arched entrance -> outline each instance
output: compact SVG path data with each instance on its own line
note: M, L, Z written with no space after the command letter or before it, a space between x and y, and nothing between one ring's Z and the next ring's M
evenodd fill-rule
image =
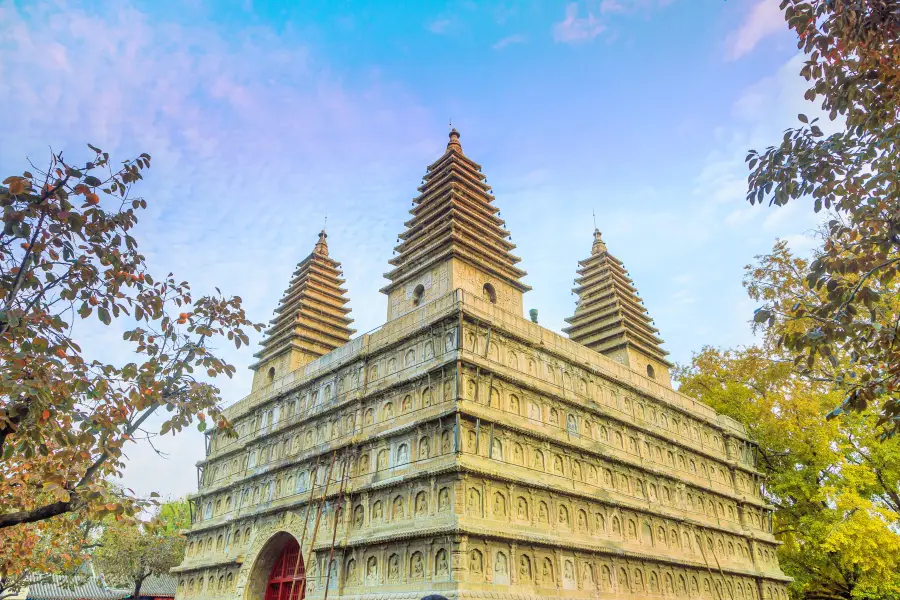
M303 600L305 586L304 567L299 545L296 540L291 537L285 545L276 559L269 575L265 590L264 600Z

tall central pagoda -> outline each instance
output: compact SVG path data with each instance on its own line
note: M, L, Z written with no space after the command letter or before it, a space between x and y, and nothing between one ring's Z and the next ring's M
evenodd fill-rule
M564 337L522 317L522 294L529 290L480 166L465 155L454 129L444 154L429 167L387 274L388 321L374 332L353 338L339 266L328 254L323 233L312 254L298 266L259 352L251 394L226 410L238 437L212 433L198 468L199 491L190 498L194 514L184 561L177 569L178 599L279 600L350 598L357 600L418 600L434 593L449 599L538 600L548 598L787 600L785 577L777 563L770 507L763 498L752 443L741 425L672 389L664 350L629 277L596 232L591 257L581 262L576 287L580 300Z
M510 252L516 247L509 240L504 221L496 216L498 212L480 166L463 153L458 132L453 128L445 153L429 167L411 211L413 218L405 223L406 229L399 237L402 241L395 249L398 254L388 262L395 268L384 276L391 282L381 290L388 295L388 321L453 290L460 289L478 296L484 295L500 307L518 315L522 315L522 294L532 288L519 280L527 274L515 266L521 260Z

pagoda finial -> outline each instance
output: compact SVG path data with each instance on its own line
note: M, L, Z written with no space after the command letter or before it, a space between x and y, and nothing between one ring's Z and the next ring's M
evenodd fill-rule
M461 145L459 141L460 135L456 128L451 128L449 135L450 141L448 142L447 151L454 150L462 152Z
M606 245L602 239L601 232L595 226L594 235L594 239L592 247L591 254L594 255L607 251Z
M326 238L327 238L327 234L324 228L320 231L318 240L314 248L314 253L319 255L328 256L328 248Z

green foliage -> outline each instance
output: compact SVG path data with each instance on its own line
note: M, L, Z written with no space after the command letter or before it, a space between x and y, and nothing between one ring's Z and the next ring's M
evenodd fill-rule
M864 411L875 403L881 413L876 422L894 432L900 431L900 343L900 322L881 300L896 291L900 269L900 0L781 0L785 17L807 59L801 73L809 82L806 99L819 101L831 120L841 119L844 129L826 137L815 120L799 114L800 127L786 129L781 144L747 156L750 173L747 199L752 203L768 202L780 207L792 200L811 199L815 212L825 209L834 213L825 230L823 248L802 275L816 299L811 302L768 303L755 313L755 321L773 326L776 320L798 321L799 326L786 329L778 342L802 372L829 380L845 392L833 417L843 410ZM838 364L833 357L844 354L851 360Z
M793 597L809 599L844 598L900 599L900 436L882 440L876 425L882 408L876 400L864 409L828 419L828 409L841 401L843 394L829 379L798 374L791 356L779 351L779 338L792 330L802 330L804 323L779 317L764 329L760 346L734 350L702 349L688 367L679 367L676 373L681 391L740 421L759 445L759 468L767 475L766 499L775 506L774 533L783 544L778 555L784 572L796 579L792 586ZM793 257L784 243L777 243L772 254L760 258L756 265L748 267L746 285L753 298L783 305L786 301L816 303L818 296L802 280L808 262ZM852 360L846 354L834 353L836 368L844 368Z
M94 557L94 563L109 584L133 589L133 597L139 596L141 585L148 576L166 574L181 562L185 548L185 537L180 533L186 523L184 512L187 504L184 500L172 503L162 504L152 520L145 522L128 518L114 519L105 528Z
M156 520L168 531L174 533L180 532L189 529L191 525L189 502L184 499L180 499L161 504L157 513Z

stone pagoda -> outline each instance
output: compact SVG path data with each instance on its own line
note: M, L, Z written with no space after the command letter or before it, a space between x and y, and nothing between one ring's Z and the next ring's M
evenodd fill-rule
M669 369L673 366L665 357L669 353L661 348L662 342L633 283L621 261L609 253L599 230L595 229L593 243L590 257L579 262L578 274L573 291L579 298L574 316L565 320L571 325L563 330L573 340L632 368L639 371L644 366L648 377L669 381Z
M673 390L668 375L670 364L629 277L596 232L591 257L581 262L576 283L579 302L565 337L523 318L524 277L480 166L465 155L454 129L444 154L428 168L387 276L387 322L376 331L353 338L338 264L328 257L324 231L314 251L297 269L258 354L251 394L226 410L238 436L210 433L205 458L198 463L199 491L191 497L193 520L184 561L177 569L178 599L289 600L334 598L416 600L435 593L450 599L629 598L701 598L713 600L787 600L785 577L777 562L770 507L763 498L753 445L740 424Z
M254 389L287 373L348 343L355 331L348 326L353 322L348 316L350 309L345 306L349 301L344 288L340 263L329 257L326 232L323 228L313 250L295 269L287 290L275 311L275 318L269 322L271 327L266 330L261 351L254 355L259 361L250 367L254 370Z

